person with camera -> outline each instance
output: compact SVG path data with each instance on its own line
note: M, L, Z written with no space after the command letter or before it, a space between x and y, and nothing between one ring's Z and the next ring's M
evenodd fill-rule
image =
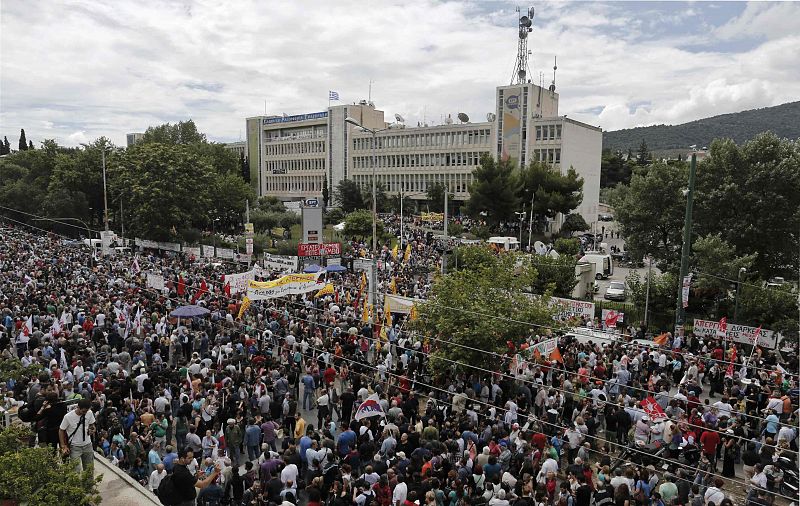
M95 418L90 408L92 403L87 399L81 399L74 410L67 412L62 421L59 428L59 440L62 453L65 457L69 457L75 463L79 470L92 469L94 458L92 439L95 429Z

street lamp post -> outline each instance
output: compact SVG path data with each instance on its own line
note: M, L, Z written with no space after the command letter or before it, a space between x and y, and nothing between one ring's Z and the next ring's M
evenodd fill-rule
M106 147L104 142L101 150L102 162L103 188L104 204L104 230L109 231L108 205L107 194L107 183L106 172L105 153Z
M733 319L735 323L737 319L739 301L739 293L741 282L741 275L746 272L746 267L741 267L738 272L737 276L737 280L735 296L735 303Z
M531 201L530 216L529 225L528 248L528 252L531 252L531 242L532 230L533 214L534 210L533 206L534 206L535 191L532 191Z
M388 128L378 129L373 129L363 126L355 119L351 117L346 117L345 122L371 134L372 170L371 184L372 192L372 263L371 282L372 286L371 295L371 300L373 308L375 307L377 295L376 291L377 287L376 276L377 278L377 258L378 254L377 247L377 207L376 184L376 167L377 163L376 148L376 134L389 129Z
M691 246L692 221L693 199L695 183L696 165L696 152L693 152L691 157L688 189L685 193L686 199L686 204L682 251L680 269L680 276L678 282L678 289L676 309L675 332L682 332L683 326L685 322L685 311L683 305L683 289L684 279L687 275L688 271L688 262Z
M212 221L212 243L214 251L213 253L215 257L216 255L216 239L215 226L216 222L220 221L220 219L215 217Z

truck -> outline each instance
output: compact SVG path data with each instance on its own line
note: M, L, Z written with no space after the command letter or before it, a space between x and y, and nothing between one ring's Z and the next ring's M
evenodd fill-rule
M608 254L595 251L586 252L579 262L587 262L595 265L595 278L598 280L607 278L613 275L613 258Z
M496 236L489 238L488 243L494 245L500 249L507 251L515 251L520 249L520 244L517 238L513 237L506 237Z

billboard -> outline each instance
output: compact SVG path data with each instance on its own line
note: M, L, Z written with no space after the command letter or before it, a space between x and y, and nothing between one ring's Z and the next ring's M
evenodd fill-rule
M501 159L513 161L515 164L519 164L519 159L521 148L522 99L523 95L521 87L504 89L502 112L502 131L500 136L502 140L502 148Z

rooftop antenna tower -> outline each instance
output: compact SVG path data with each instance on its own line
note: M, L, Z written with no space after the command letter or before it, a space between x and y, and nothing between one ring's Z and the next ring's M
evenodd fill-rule
M551 84L548 90L552 93L554 93L556 89L556 82L557 60L557 56L554 56L553 77L552 83Z
M527 48L527 41L528 35L532 30L532 25L534 14L534 8L530 7L525 15L519 16L518 29L518 49L514 75L513 73L510 85L519 84L524 84L527 82L528 60L530 53ZM515 12L519 13L521 12L518 6Z

